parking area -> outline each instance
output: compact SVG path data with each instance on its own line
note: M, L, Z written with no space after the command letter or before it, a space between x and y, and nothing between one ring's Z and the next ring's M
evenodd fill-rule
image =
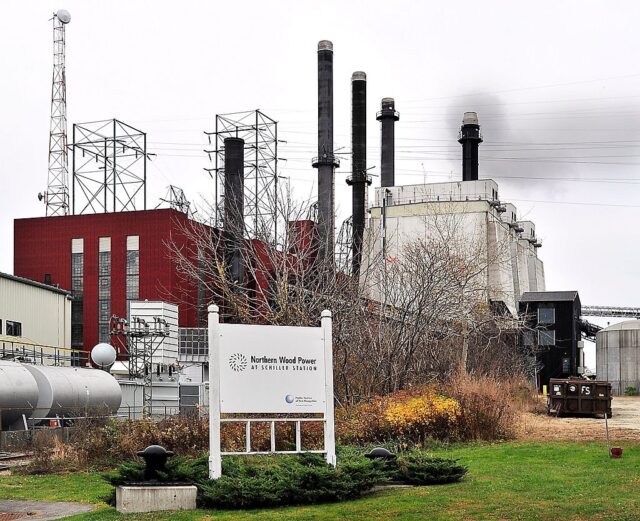
M522 416L518 431L518 438L526 440L562 440L569 441L606 440L605 420L600 418L580 417L558 417L541 414L526 413ZM640 440L640 396L628 397L614 397L612 404L612 417L609 421L609 431L611 439L623 439Z

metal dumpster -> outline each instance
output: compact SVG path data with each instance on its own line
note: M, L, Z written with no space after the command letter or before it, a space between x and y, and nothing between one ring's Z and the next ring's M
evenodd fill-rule
M547 408L548 414L559 415L563 414L572 415L598 415L612 417L611 404L612 396L610 383L606 381L597 381L574 378L570 379L549 379L549 391L547 399Z

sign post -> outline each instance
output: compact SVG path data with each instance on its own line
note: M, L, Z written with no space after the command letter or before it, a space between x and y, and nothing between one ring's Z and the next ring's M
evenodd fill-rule
M325 454L328 464L336 466L334 415L332 334L331 312L326 310L321 313L321 327L299 327L260 325L220 324L218 307L212 304L209 308L209 388L210 410L210 442L209 475L211 480L221 477L221 456L227 454L257 454L251 446L251 422L266 422L271 424L270 450L262 453L292 453L313 452ZM246 426L246 446L244 452L221 452L220 422L244 422ZM304 450L301 441L301 426L307 422L324 422L324 450ZM295 450L276 451L275 422L295 423L296 440ZM237 418L241 413L269 415L265 418ZM234 418L223 419L220 415L234 413ZM274 418L278 414L288 414L283 418ZM321 418L308 416L322 414Z
M335 442L334 407L333 357L332 340L332 316L330 310L324 310L321 314L321 326L323 333L325 368L325 401L326 405L324 431L324 438L327 463L335 467L336 465Z
M220 373L219 346L220 342L219 321L219 307L211 304L208 308L208 335L209 357L209 428L210 442L209 465L209 479L220 479L222 471L221 467L220 434Z

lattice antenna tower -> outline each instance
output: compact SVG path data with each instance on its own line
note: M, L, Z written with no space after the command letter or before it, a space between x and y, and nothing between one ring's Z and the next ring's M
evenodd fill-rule
M275 244L278 236L278 135L277 122L259 110L216 115L216 131L204 131L208 138L210 147L205 150L213 166L205 169L215 181L215 207L214 226L222 227L224 212L224 162L225 156L224 139L228 137L242 138L245 142L244 206L245 228L248 237L266 240Z
M49 145L47 189L44 195L39 193L39 199L45 202L47 216L67 215L69 210L68 160L67 143L66 79L65 74L65 26L69 23L71 18L68 11L62 9L53 14L53 67Z

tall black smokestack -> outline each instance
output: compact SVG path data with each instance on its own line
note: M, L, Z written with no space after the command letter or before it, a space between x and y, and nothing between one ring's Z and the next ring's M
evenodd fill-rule
M480 131L479 121L476 112L465 112L463 118L462 126L459 135L458 142L462 144L463 150L463 181L467 181L478 180L478 151L479 145L483 140Z
M368 181L366 161L366 76L364 72L357 71L352 74L352 176L346 180L352 187L352 269L354 276L358 276L360 270L365 220L366 190L371 181Z
M381 187L388 187L395 186L395 142L394 144L395 137L394 128L395 122L399 120L399 114L395 109L395 103L393 98L383 98L381 104L381 111L377 113L377 120L381 122Z
M312 160L313 167L318 169L318 214L317 233L319 241L319 257L321 261L333 262L334 240L334 168L339 167L339 161L334 157L333 138L333 46L331 41L323 40L318 43L318 156Z
M244 280L244 268L242 254L242 245L244 234L244 139L229 137L224 140L225 154L224 164L225 168L224 183L224 212L225 254L228 273L231 279L241 284Z

